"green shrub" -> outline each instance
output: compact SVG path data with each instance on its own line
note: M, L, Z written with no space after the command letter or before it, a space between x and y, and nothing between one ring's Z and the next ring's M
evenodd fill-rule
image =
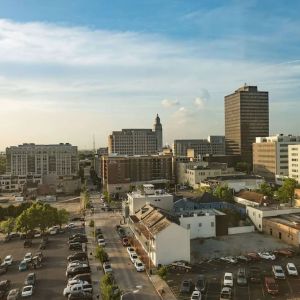
M89 227L94 227L94 220L90 220L89 225Z
M104 262L108 260L108 255L103 248L104 247L98 246L97 245L96 250L95 256L103 265L103 261Z
M167 276L167 271L168 271L166 266L161 266L163 267L160 267L157 273L161 278L165 280Z

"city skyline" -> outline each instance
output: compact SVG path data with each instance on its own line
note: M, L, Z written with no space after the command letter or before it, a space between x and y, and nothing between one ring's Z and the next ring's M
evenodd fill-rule
M157 1L118 1L114 4L91 1L88 8L83 1L69 2L52 1L44 5L32 0L17 11L17 1L1 1L0 24L0 101L1 107L0 116L3 132L0 136L0 151L8 146L31 142L38 144L69 142L81 149L92 148L94 134L97 147L106 146L108 136L112 131L127 128L143 128L153 123L153 116L159 113L164 129L164 142L171 145L174 139L193 138L204 138L210 135L224 135L224 96L246 83L270 93L270 135L278 133L299 134L297 112L300 108L299 95L300 60L298 56L300 40L297 33L300 23L298 16L300 4L293 0L293 5L286 6L268 1L249 1L243 4L232 0L225 5L220 1L207 1L184 3L180 1L167 1L162 4Z

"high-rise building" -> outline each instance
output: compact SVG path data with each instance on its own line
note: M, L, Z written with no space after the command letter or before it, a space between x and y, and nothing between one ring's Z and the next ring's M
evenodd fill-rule
M278 135L267 137L257 137L255 143L253 143L253 172L258 175L265 177L268 181L275 181L277 175L283 177L289 175L289 169L288 146L291 145L300 144L300 136L296 136L279 134Z
M300 183L300 143L297 145L290 145L288 146L289 164L289 177L295 179L299 185Z
M208 154L221 155L225 155L225 140L224 136L209 136L208 139L200 139L178 140L174 140L173 148L173 152L175 156L187 156L189 152L193 154L188 156L196 158L201 157Z
M74 176L78 175L78 159L77 146L73 146L68 143L62 143L54 145L36 145L32 143L26 144L28 143L17 146L13 146L6 148L7 164L7 173L14 175L49 175L51 174L59 176Z
M122 131L113 131L111 135L109 135L108 142L108 150L109 154L128 155L128 156L139 155L147 155L156 154L162 150L163 138L162 127L159 116L157 114L154 125L154 130L150 129L122 129Z
M245 85L237 90L232 94L225 96L225 129L226 151L226 155L241 155L241 160L252 164L252 145L255 141L256 137L264 137L269 136L269 99L268 92L264 91L258 91L257 86L249 86Z

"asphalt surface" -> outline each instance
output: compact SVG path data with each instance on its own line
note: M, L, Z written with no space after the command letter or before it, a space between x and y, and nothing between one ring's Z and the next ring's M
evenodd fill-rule
M122 246L121 241L115 229L115 226L120 223L121 218L120 213L114 212L105 212L101 210L102 205L100 202L99 192L91 194L91 199L94 206L94 214L88 218L94 218L96 226L101 228L106 242L106 250L110 258L110 259L117 285L124 293L129 291L128 295L124 295L123 299L133 299L156 300L160 299L157 294L153 286L145 272L137 272L130 260L125 247ZM130 293L133 291L139 291L136 293Z

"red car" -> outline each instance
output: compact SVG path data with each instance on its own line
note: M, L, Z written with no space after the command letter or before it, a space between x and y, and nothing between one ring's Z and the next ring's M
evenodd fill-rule
M124 237L122 240L122 244L124 247L128 247L130 245L129 240L128 238Z
M272 277L265 277L265 286L268 293L272 295L276 295L280 293L279 292L278 286L274 278Z

